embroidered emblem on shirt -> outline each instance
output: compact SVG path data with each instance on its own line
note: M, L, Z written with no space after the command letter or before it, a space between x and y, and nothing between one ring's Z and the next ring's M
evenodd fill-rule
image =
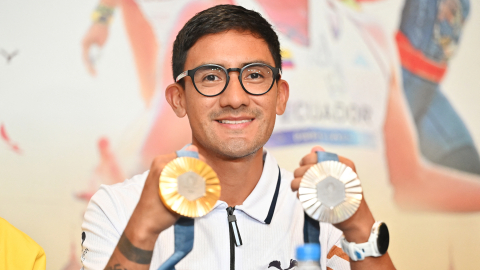
M85 260L85 257L89 250L88 248L85 248L82 253L81 258L81 259L82 264Z
M82 232L82 243L81 244L83 248L83 244L86 238L86 233L84 232Z
M273 267L282 270L287 270L294 269L298 264L296 260L292 259L291 258L289 267L284 269L281 266L281 262L279 261L273 261L269 264L268 268Z
M84 260L85 262L85 257L89 250L90 249L86 248L84 249L83 250L81 257L81 262L83 263ZM86 238L86 233L84 232L82 232L82 240L81 244L82 248L83 248L83 244Z

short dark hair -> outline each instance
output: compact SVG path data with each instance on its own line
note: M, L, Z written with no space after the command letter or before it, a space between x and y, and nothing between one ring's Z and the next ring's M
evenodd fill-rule
M245 32L249 32L256 37L263 39L267 44L271 53L275 63L275 67L281 68L280 44L276 32L272 29L272 25L265 20L259 13L240 6L232 5L217 5L198 13L186 23L177 35L173 45L172 62L173 77L174 81L179 74L184 71L184 67L189 49L202 37L209 34L214 34L224 32L230 30L235 30Z

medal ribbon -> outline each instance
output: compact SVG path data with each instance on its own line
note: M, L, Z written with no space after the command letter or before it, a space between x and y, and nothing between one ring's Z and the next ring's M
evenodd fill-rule
M304 243L315 243L320 244L319 240L320 234L320 230L319 221L315 220L309 216L305 213L304 216L305 216L304 223ZM321 151L316 151L317 157L317 163L318 163L325 161L339 161L338 156L337 154Z
M180 217L178 221L174 224L174 251L173 255L166 260L157 270L175 270L175 265L181 260L193 249L194 237L194 219L186 217ZM177 157L186 157L199 158L198 152L183 150L190 145L186 145L182 150L177 151Z

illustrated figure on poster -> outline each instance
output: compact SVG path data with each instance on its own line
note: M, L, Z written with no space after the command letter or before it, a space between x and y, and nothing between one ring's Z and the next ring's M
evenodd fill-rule
M420 1L407 0L403 9L400 26L396 39L402 66L403 87L416 127L421 152L423 156L433 163L475 174L480 175L480 158L477 150L466 126L446 97L440 92L440 84L447 70L449 61L457 50L465 21L469 14L470 4L468 0L448 0L424 2Z
M88 70L93 76L98 74L89 54L92 46L103 47L108 39L110 22L115 9L120 7L135 61L140 91L145 107L152 119L139 153L141 160L138 171L142 171L158 153L172 152L191 140L188 123L177 118L164 105L163 89L173 80L169 64L173 38L184 21L200 10L220 3L233 3L253 7L265 15L275 26L285 47L282 52L284 76L294 77L303 72L317 71L321 75L312 82L305 81L298 86L292 85L292 96L288 105L287 114L277 121L278 127L272 136L271 146L285 144L285 137L296 135L294 143L323 143L367 146L374 141L384 141L390 177L399 205L415 209L421 208L445 211L478 211L480 186L478 154L467 129L451 105L441 92L439 85L459 41L462 28L468 15L469 2L464 0L435 0L429 1L409 0L405 2L400 27L396 40L401 60L402 79L397 78L392 59L397 52L390 39L378 23L356 9L347 8L333 0L318 1L260 0L255 1L187 0L138 1L132 0L100 0L92 24L83 39L83 57ZM101 159L86 191L78 195L87 202L100 183L112 183L124 181L126 172L118 165L118 159L107 138L100 138L98 143ZM363 46L359 51L352 50L348 43ZM374 96L376 100L361 100L364 95ZM362 81L351 81L368 74L370 68L370 74ZM434 126L446 130L445 134L439 134ZM313 108L310 121L304 114ZM356 90L348 87L353 84L359 85ZM323 27L319 34L314 31L317 27ZM348 62L346 52L353 53ZM346 104L344 100L359 101ZM312 18L311 13L322 15Z
M478 152L467 128L451 104L440 90L440 83L447 70L448 63L458 47L463 27L469 14L470 4L468 0L445 0L425 1L407 0L403 7L399 31L396 36L396 40L402 67L403 89L415 128L415 134L410 133L386 134L387 154L391 181L396 189L398 203L413 208L423 208L446 211L478 211L478 201L474 198L478 192L478 185L480 178L480 161ZM417 147L427 162L421 160L419 156L415 157L402 151L390 151L395 142L402 141L406 146ZM399 126L408 124L397 121ZM394 117L390 123L395 123ZM387 117L386 127L389 122Z
M411 119L395 69L393 59L396 53L388 37L380 25L366 14L351 9L336 1L281 1L260 0L234 2L260 11L275 25L284 46L283 53L284 77L292 81L292 94L286 114L280 118L268 146L273 147L292 144L318 142L332 144L367 146L384 140L391 182L394 188L397 202L402 206L447 211L477 211L480 204L476 195L480 190L480 180L472 171L455 165L460 160L472 161L473 167L478 156L465 127L463 141L468 143L470 150L452 151L441 161L430 158L440 156L427 149L440 149L435 146L426 146L426 142L432 142L425 123L439 106L444 113L444 106L449 106L438 90L435 95L425 95L443 102L435 101L429 110L425 110L425 102L413 106L411 93L426 86L408 84L416 78L406 75L405 58L402 58L406 97L414 113L415 123ZM142 96L153 116L149 131L146 135L140 153L143 164L147 164L157 154L172 151L190 140L189 125L174 118L173 114L165 108L162 89L171 81L171 70L167 67L171 49L168 45L186 18L205 8L230 1L117 1L101 0L100 5L112 7L121 5L137 68ZM457 35L450 40L458 41L461 28L468 12L468 2L438 0L425 3L422 10L433 16L421 17L432 22L442 21L432 31L442 31L446 19L461 23L454 26ZM94 44L103 45L108 35L108 24L96 22L91 27L84 39L84 57L91 73L96 71L88 60L88 49ZM409 10L421 10L413 8L419 1L412 0L406 2L402 18L411 17ZM405 18L402 22L401 29L407 36L413 25L407 25ZM451 122L458 126L464 126L453 110ZM459 144L457 140L454 144L444 142L444 148L455 149ZM319 75L313 78L303 75L314 70ZM112 155L101 155L114 160L113 151L107 150ZM423 155L433 162L424 162ZM113 182L123 181L123 178L108 181ZM465 159L462 152L470 155ZM311 13L320 14L312 17ZM107 159L103 164L110 164Z

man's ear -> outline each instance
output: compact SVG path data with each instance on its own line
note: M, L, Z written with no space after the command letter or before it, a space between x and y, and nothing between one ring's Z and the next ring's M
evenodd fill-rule
M284 80L280 79L277 83L278 87L277 88L278 90L277 95L276 114L278 115L282 115L285 111L287 103L289 96L289 87L288 83Z
M170 105L175 113L179 118L183 118L186 114L186 109L185 92L183 88L180 84L176 83L175 83L168 85L165 91L165 96L167 101Z

